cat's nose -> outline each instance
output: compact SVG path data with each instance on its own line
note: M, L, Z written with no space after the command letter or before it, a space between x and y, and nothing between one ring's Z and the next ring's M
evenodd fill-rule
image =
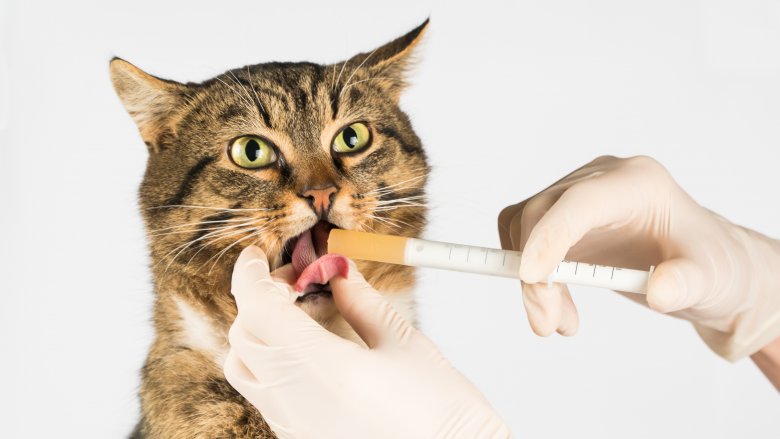
M328 214L338 189L335 185L329 184L330 185L316 187L306 188L299 196L307 200L312 208L320 219L327 219Z

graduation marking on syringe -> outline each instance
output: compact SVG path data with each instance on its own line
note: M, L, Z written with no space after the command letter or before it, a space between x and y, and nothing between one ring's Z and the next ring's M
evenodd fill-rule
M377 255L376 248L370 241L375 234L337 229L333 229L329 238L329 251L339 252L330 248L334 237L343 236L345 241L348 237L351 246L356 247L353 254L345 253L352 248L340 247L346 256L381 262L466 272L485 274L516 279L520 277L520 268L522 256L520 252L505 250L442 242L428 241L416 238L407 238L384 235L380 235L375 239L392 240L392 256ZM548 282L589 286L607 288L624 292L646 293L650 272L632 269L582 262L586 266L592 268L589 274L587 269L580 273L578 261L564 260L554 266L551 275L546 278ZM485 253L471 261L471 251ZM490 255L502 253L500 260ZM462 255L461 250L466 250L466 255ZM397 251L398 246L402 248L402 252ZM605 275L608 268L609 276Z

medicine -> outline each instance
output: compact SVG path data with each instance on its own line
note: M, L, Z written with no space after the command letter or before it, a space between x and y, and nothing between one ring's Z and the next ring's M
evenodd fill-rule
M335 253L356 259L420 267L425 267L519 279L521 252L457 244L339 229L332 229L328 239L328 253ZM651 271L645 271L577 262L563 260L549 276L548 282L573 284L587 286L606 288L618 291L645 294Z

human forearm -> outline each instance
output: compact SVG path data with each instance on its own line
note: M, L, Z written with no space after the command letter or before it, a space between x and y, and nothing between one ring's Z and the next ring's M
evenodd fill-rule
M751 355L752 360L775 387L780 392L780 337L775 337L761 349ZM774 294L780 295L780 241L767 238L759 235L758 240L765 263L770 266L768 271L772 273L771 279L767 288L773 290Z
M751 358L758 367L774 386L780 392L780 337L779 337L751 356Z

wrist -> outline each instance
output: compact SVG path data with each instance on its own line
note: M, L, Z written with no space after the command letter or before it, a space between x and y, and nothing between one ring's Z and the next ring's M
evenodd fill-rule
M758 367L774 386L780 392L780 336L757 352L751 355L751 358Z
M694 321L694 326L701 337L715 353L731 362L756 353L780 336L780 255L780 242L748 229L731 224L731 230L726 236L733 238L731 244L723 243L731 248L729 252L730 265L720 267L720 284L724 291L729 291L721 305L726 313L723 317L698 321Z

